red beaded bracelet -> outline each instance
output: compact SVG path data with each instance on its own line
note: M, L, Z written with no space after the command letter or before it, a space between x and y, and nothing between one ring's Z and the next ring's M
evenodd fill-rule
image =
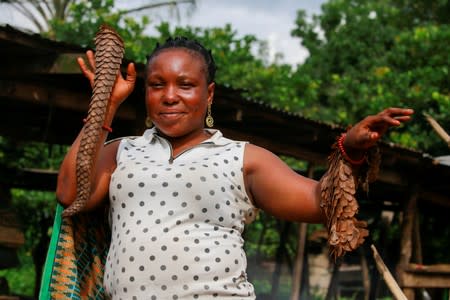
M352 160L346 152L343 144L345 139L346 135L344 132L338 139L337 144L341 154L344 158L346 160L352 164L353 165L360 165L364 163L366 159L366 158L365 154L360 160Z
M108 131L110 133L113 131L111 127L106 125L102 125L102 129ZM86 117L84 120L83 118L83 123L86 123L87 121Z

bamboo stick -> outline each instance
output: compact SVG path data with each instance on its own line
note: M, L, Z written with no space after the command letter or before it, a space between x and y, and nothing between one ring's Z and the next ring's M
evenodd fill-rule
M378 270L383 277L388 287L392 293L395 299L400 300L408 300L407 298L402 291L389 270L387 267L376 249L376 248L372 243L371 247L376 265Z
M450 137L447 133L440 125L436 120L429 115L425 113L423 113L427 120L440 137L446 142L449 147L450 147Z

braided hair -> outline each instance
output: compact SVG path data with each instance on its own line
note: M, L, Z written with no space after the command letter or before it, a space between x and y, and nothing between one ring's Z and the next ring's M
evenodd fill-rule
M165 49L178 48L184 48L197 54L201 56L204 60L206 67L207 71L206 78L208 84L214 82L216 70L217 68L213 57L211 51L205 48L202 44L195 40L190 39L186 37L180 36L182 37L171 37L166 40L164 44L157 43L154 49L147 58L147 69L152 59Z

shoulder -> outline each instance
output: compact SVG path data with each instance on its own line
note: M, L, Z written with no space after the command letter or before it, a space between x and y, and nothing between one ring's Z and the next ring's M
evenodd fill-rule
M107 159L108 159L108 157L115 160L117 154L120 150L121 146L123 148L124 145L129 143L135 139L139 137L135 136L124 136L126 137L121 137L112 139L105 142L104 145L102 152L103 152L103 156Z
M104 147L107 148L113 148L117 151L127 146L136 146L136 142L137 142L143 137L141 136L123 136L125 137L120 137L109 140L105 142Z
M206 141L213 144L217 146L221 146L236 145L239 147L243 146L248 142L246 141L238 140L234 139L224 136L222 132L220 130L214 129L206 129L206 130L210 135L211 137Z
M104 143L104 147L105 146L117 144L119 144L122 140L130 138L137 138L134 136L127 136L123 137L120 137L108 140Z
M244 159L244 168L247 174L258 169L265 168L271 168L271 166L282 164L282 162L280 158L270 151L262 147L249 143L245 144Z
M252 159L262 157L267 157L278 158L275 154L268 150L264 148L250 143L246 143L245 146L245 153L247 157L247 158Z

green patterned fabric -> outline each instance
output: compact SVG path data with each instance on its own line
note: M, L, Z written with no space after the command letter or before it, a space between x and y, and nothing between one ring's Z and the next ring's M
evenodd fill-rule
M46 261L40 289L40 300L53 299L106 299L103 288L103 281L104 267L110 242L110 230L107 221L107 217L106 210L102 209L94 212L82 213L66 218L61 218L62 206L58 204Z

